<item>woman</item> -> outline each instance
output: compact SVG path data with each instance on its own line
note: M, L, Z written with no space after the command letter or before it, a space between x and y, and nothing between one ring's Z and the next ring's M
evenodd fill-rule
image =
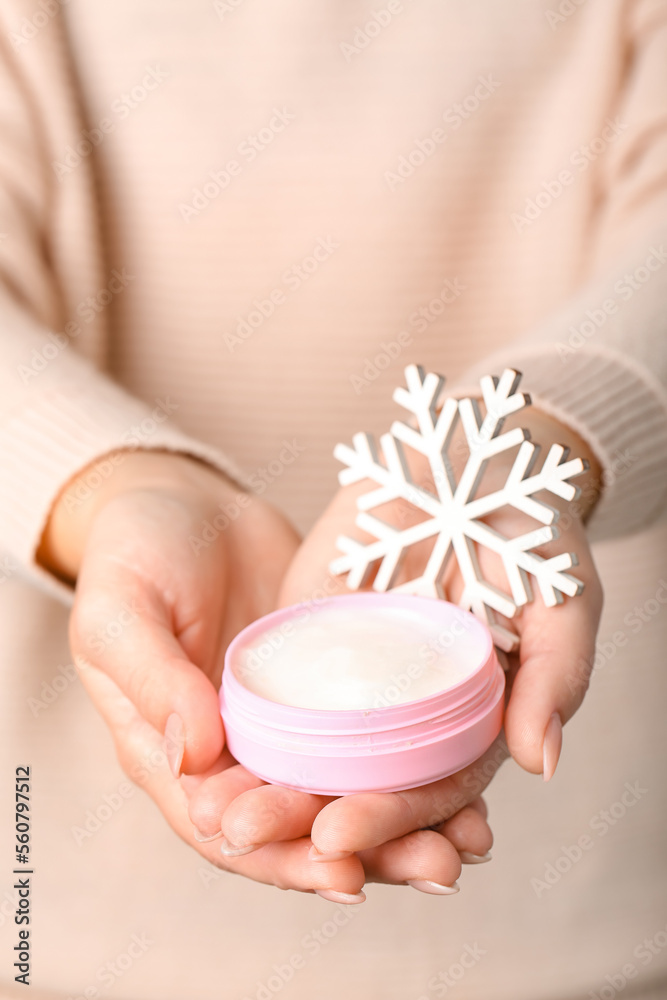
M8 767L32 766L33 986L47 996L93 996L107 988L127 997L360 995L490 997L660 996L664 990L664 873L657 834L661 817L658 643L664 630L665 362L665 4L592 1L552 8L545 3L407 5L191 4L49 5L34 8L13 0L4 9L2 185L5 572L3 617ZM523 645L505 729L513 757L488 788L497 841L494 862L465 870L455 899L433 900L458 876L461 849L482 857L490 841L479 803L465 804L453 826L418 834L418 857L404 838L400 857L366 858L372 879L416 882L420 891L370 884L364 906L331 906L307 892L280 894L269 884L359 897L366 875L362 855L435 824L381 816L381 830L350 841L351 821L299 799L284 836L303 838L310 822L318 852L344 858L286 864L296 840L245 853L249 838L225 832L226 871L219 870L221 813L241 788L221 787L214 677L226 639L258 613L323 586L334 521L351 522L351 498L334 494L333 445L361 427L382 431L393 414L391 391L409 360L446 373L456 395L475 392L479 375L517 367L535 403L527 424L539 442L560 441L591 460L590 488L566 511L564 549L578 551L587 589L532 629L536 639ZM559 727L577 708L594 666L597 689L570 727L556 780L538 788L525 772L552 774L560 747ZM121 764L182 835L182 844L119 767L105 728L87 694L109 725ZM191 543L220 510L231 523L197 556ZM607 596L600 643L594 650L599 596L584 521ZM67 607L77 577L77 600L72 630L73 674L66 643ZM7 955L18 941L9 900L2 931ZM452 804L439 799L435 819L444 821ZM254 502L236 517L246 487ZM5 994L19 991L9 969Z

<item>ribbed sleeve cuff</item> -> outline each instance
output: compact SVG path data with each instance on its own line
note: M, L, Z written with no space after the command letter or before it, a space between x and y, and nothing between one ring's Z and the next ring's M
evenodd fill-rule
M456 386L456 396L479 394L479 378L486 374L499 375L506 366L523 372L520 390L531 394L533 405L575 430L589 445L603 467L602 494L587 523L591 540L598 540L641 531L667 514L667 395L661 384L643 366L607 347L586 347L564 354L560 344L548 344L531 349L523 345L513 350L509 347L489 357L480 365L467 371Z
M157 398L152 405L144 404L103 378L96 377L90 386L75 385L68 389L58 388L39 395L20 409L6 415L5 423L0 428L0 453L3 457L0 473L0 520L5 547L18 564L18 572L62 600L72 602L73 590L56 579L36 562L35 555L54 501L68 481L84 468L110 452L125 448L140 448L166 450L191 455L212 465L244 487L245 478L239 469L220 451L179 431L173 424L179 406L168 397Z

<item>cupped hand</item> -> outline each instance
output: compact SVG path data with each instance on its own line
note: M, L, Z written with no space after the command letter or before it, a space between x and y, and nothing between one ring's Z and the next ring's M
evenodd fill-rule
M548 448L551 443L563 443L589 462L589 472L578 480L583 491L577 500L567 503L550 496L545 500L561 509L560 538L534 551L545 557L569 551L578 556L577 576L585 583L583 593L554 607L546 607L538 593L515 619L501 623L519 637L519 650L507 657L507 690L504 732L481 759L459 773L420 788L394 793L358 794L335 799L313 813L311 834L315 856L340 859L404 840L423 828L447 821L477 799L509 754L524 768L547 779L553 775L561 749L562 727L583 701L593 663L596 636L602 608L602 591L583 523L598 498L601 472L594 455L576 434L544 414L532 412L528 423L536 440ZM313 593L347 593L344 579L331 576L327 568L336 552L336 538L342 534L365 539L354 526L357 497L369 490L368 481L341 489L297 552L281 587L280 604L312 599ZM222 816L222 830L231 844L263 843L275 835L272 817L265 812L266 790L258 788L246 791ZM535 522L515 510L506 508L484 519L494 528L511 538L535 527ZM396 584L420 575L428 555L427 547L415 546L408 554ZM502 565L493 554L478 553L485 578L505 590L508 586ZM395 501L381 509L379 516L395 525L404 525L413 514ZM464 584L454 566L445 581L446 597L457 602ZM493 472L502 483L508 471L500 461ZM302 800L302 809L309 815L309 796ZM217 780L224 787L225 776Z
M73 502L77 488L70 487L60 499L51 520L51 536L44 540L53 560L62 551L59 572L76 578L75 602L70 620L70 642L76 662L105 674L153 728L169 737L173 773L202 771L214 764L223 749L223 729L217 696L226 645L241 628L273 608L286 568L300 543L296 533L280 513L256 497L250 496L211 468L184 456L135 451L123 455L113 475L82 511Z
M188 800L177 776L240 768L226 750L217 694L226 645L242 627L275 608L280 583L300 539L280 513L257 498L249 496L212 469L186 457L144 452L120 453L105 460L115 470L91 499L81 505L76 480L67 486L54 509L40 552L41 562L65 579L76 580L76 596L70 623L70 644L81 680L110 729L122 768L151 795L173 828L207 860L258 880L306 890L333 885L357 892L360 880L354 864L340 871L337 883L307 860L308 844L283 843L255 858L227 862L213 847L197 843L188 813ZM91 481L90 468L82 473L82 482Z
M244 793L263 785L226 751L217 695L227 643L246 625L275 608L284 575L300 540L285 518L266 503L248 495L212 469L186 457L140 452L114 455L114 475L86 502L80 504L76 481L68 485L56 504L39 553L42 563L65 579L76 580L76 597L69 629L73 658L86 689L110 729L122 768L151 795L175 831L211 863L261 882L320 894L344 903L360 902L368 875L384 881L430 878L456 879L461 860L452 842L486 850L491 838L480 803L449 826L427 832L403 847L391 845L365 855L323 864L310 858L312 819L329 799L303 796L266 785L264 796L284 796L264 848L246 856L220 853L220 843L206 842L192 824L199 820L205 828L211 819L197 808L197 787L225 780L225 805L240 814Z
M410 828L405 835L381 839L378 843L357 849L321 854L312 844L311 831L319 816L332 804L347 801L348 797L337 799L264 783L229 758L229 766L222 762L205 776L182 776L181 782L189 798L189 816L196 825L198 842L208 847L248 874L267 864L281 871L281 858L299 856L310 884L303 880L300 885L281 886L318 892L327 898L343 903L363 902L362 886L368 882L409 884L425 892L448 895L459 890L456 882L463 863L478 863L488 860L493 837L486 819L486 807L480 796L462 798L447 821L428 814L432 822L424 822L424 828ZM456 789L452 786L450 798L454 799Z

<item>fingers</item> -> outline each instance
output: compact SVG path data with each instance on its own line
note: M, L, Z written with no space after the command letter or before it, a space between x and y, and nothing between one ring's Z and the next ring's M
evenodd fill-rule
M188 818L192 825L181 834L216 866L280 888L319 893L331 900L346 904L362 902L365 897L361 890L365 880L364 868L358 858L352 855L337 863L319 864L310 857L311 841L306 835L310 826L307 800L317 798L277 786L266 785L237 763L205 780L189 795ZM276 839L272 843L258 842L273 827ZM251 824L264 821L261 831Z
M360 853L359 857L363 865L368 881L398 884L414 883L413 887L432 894L448 895L458 891L456 880L461 872L461 858L452 844L442 834L429 830L421 830Z
M475 810L480 813L485 820L488 816L488 809L485 800L480 796L472 801L470 804L470 808Z
M302 833L303 822L297 811L291 820L279 795L287 789L263 784L240 765L236 765L210 778L192 793L188 805L187 823L179 833L213 864L224 869L279 888L318 893L331 901L347 904L363 903L365 896L362 890L366 876L361 862L354 854L337 863L319 864L310 858L311 840ZM275 813L276 819L282 822L281 839L258 846L247 838L256 838L260 835L247 823L242 824L243 834L233 825L233 835L239 843L238 849L220 829L220 812L264 789L269 793L262 807L270 820ZM204 784L210 785L204 795Z
M222 818L222 831L230 844L261 843L292 839L309 835L315 818L325 804L334 800L330 797L319 796L274 785L265 784L237 796L229 805Z
M481 794L509 754L502 735L478 761L455 774L425 786L396 793L370 793L347 796L335 800L324 807L314 820L311 836L316 849L326 856L372 848L417 830L447 821Z
M225 840L224 849L227 856L238 854L270 842L290 840L309 835L315 816L333 798L314 795L263 782L240 765L235 765L199 784L189 792L189 815L200 836Z
M310 841L308 837L296 840L269 844L252 853L240 857L228 858L222 857L215 843L200 845L193 843L212 863L227 870L282 889L291 889L304 892L315 892L332 901L347 904L364 902L365 895L362 891L366 878L363 866L359 858L353 855L344 860L329 864L319 864L309 858Z
M209 778L233 766L237 763L228 750L224 748L221 755L215 763L211 767L200 773L191 775L185 774L181 774L179 778L179 784L189 799L199 787Z
M221 863L216 851L216 841L206 843L206 851L214 863L261 881L268 881L281 887L320 892L328 898L344 903L359 902L360 898L349 898L360 892L364 880L398 884L409 884L422 891L434 894L450 894L459 890L455 883L464 862L473 863L488 859L485 855L492 842L492 835L484 817L484 804L477 800L474 807L465 808L437 831L419 830L380 846L337 860L313 860L308 837L266 844L248 853L231 856L226 852ZM262 785L257 791L275 792L281 819L285 803L280 802L279 793L287 791L276 786ZM243 768L237 767L235 779L242 788L246 781L241 774ZM248 790L240 794L236 802L251 794ZM448 826L458 843L453 843L447 831ZM479 851L472 861L472 851ZM360 861L363 875L358 866Z
M204 781L190 794L189 816L194 826L194 837L199 842L219 841L221 850L226 858L246 856L270 842L288 841L307 836L316 817L323 807L334 800L263 783L237 764ZM430 864L428 878L436 881L445 876L438 870L439 858L446 856L450 861L458 853L457 863L479 863L490 860L489 850L494 838L486 820L486 805L480 797L435 828L436 838L410 839L410 835L391 841L392 849L385 855L381 853L372 856L374 880L401 883L409 879L400 875L402 870L414 872L409 877L420 878ZM351 857L347 851L320 853L313 846L309 853L309 859L325 865ZM427 843L437 844L435 863ZM364 851L360 853L367 875L369 870ZM409 865L417 856L422 868ZM415 855L415 845L420 847Z
M89 694L111 728L119 758L126 773L152 797L172 827L184 841L215 867L239 874L284 889L319 893L327 899L344 904L362 903L366 895L361 891L365 881L363 866L356 855L334 864L319 864L309 858L310 840L306 838L268 845L244 857L226 858L221 854L219 841L197 843L188 811L188 800L183 788L170 771L163 748L161 736L142 718L129 700L103 671L92 667L81 674ZM233 781L239 789L248 784L250 777L238 764L228 769L234 773L230 787L231 794Z
M122 566L88 567L84 561L79 580L77 599L70 623L70 640L75 660L83 664L90 663L104 671L130 700L148 723L165 736L166 748L173 772L205 770L220 756L223 744L223 730L217 694L213 685L203 672L188 659L173 633L169 612L157 592Z
M587 689L595 654L595 643L602 603L601 590L594 573L587 581L583 594L575 599L566 599L563 604L548 609L538 602L525 609L521 628L520 667L515 676L505 717L505 730L510 751L519 764L532 773L542 773L547 781L553 774L560 754L562 725L573 715L581 703Z
M145 790L159 803L162 810L169 820L175 803L182 803L183 793L171 774L162 736L140 715L135 706L104 671L91 665L82 666L78 664L80 679L95 706L110 729L119 761L124 771L132 781Z
M254 789L259 789L264 783L239 764L235 764L200 783L198 787L188 793L189 802L188 809L190 819L195 829L196 840L211 839L220 839L223 835L221 820L226 811L237 798ZM249 822L245 828L245 836L237 831L237 839L230 842L239 847L254 845L257 841L253 838L254 830Z
M493 835L490 827L486 820L486 811L482 798L475 801L481 804L481 808L473 803L459 811L455 816L445 822L437 829L453 846L459 852L462 862L470 864L475 864L490 860L490 850L493 844Z
M474 864L491 860L489 850L493 841L492 833L486 821L486 806L480 797L449 819L435 829L419 830L379 846L359 853L368 881L385 882L400 884L407 883L424 893L447 895L459 890L455 880L460 876L462 864Z
M216 765L203 775L183 775L179 780L188 800L188 812L195 838L199 842L222 838L221 816L228 805L236 796L257 785L261 782L238 764L225 749Z

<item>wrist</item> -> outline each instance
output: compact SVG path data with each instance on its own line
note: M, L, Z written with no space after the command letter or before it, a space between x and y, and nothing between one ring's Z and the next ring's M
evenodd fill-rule
M581 458L587 463L587 469L572 480L572 485L580 491L579 497L569 502L549 493L537 497L549 505L578 518L585 523L602 494L603 470L597 457L589 445L574 429L534 406L530 407L505 418L501 434L519 428L528 430L532 442L540 447L539 466L546 457L552 445L557 444L569 449L569 459ZM516 449L512 449L491 458L483 477L483 493L502 488L516 457ZM455 480L459 480L469 456L469 450L464 431L459 422L453 438L450 453Z
M126 449L108 453L78 472L62 489L52 508L37 551L38 562L61 579L73 583L76 579L92 524L103 508L112 500L122 494L140 490L197 491L234 489L232 482L221 472L191 456L185 454L138 449Z
M570 426L561 422L544 411L531 406L529 410L512 416L506 423L506 430L516 426L524 427L529 430L533 441L542 446L541 456L543 460L553 444L559 444L569 449L571 459L580 458L584 460L588 467L586 471L572 479L572 484L580 490L580 496L572 501L564 501L557 497L549 496L548 503L574 514L584 523L589 518L601 495L603 482L603 469L596 455L588 443Z

